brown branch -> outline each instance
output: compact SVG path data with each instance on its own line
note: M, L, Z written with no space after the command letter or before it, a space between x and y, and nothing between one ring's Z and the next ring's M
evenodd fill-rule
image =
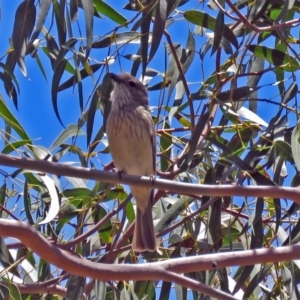
M54 284L50 282L53 281L52 279L51 281L41 282L30 284L22 284L13 282L13 283L19 290L21 294L36 294L40 293L51 294L57 295L62 297L66 297L67 293L67 289L64 287L58 285L54 285ZM3 282L2 280L1 285L6 285L9 289L9 283ZM85 298L87 297L83 296L81 298L82 300L87 299Z
M45 239L39 232L29 225L23 222L2 219L0 222L0 236L5 237L13 237L18 239L25 244L34 252L48 262L70 273L103 281L112 280L163 280L176 283L203 293L203 285L196 281L184 277L178 274L185 273L196 272L218 268L224 268L230 266L240 266L253 265L258 263L263 264L273 262L289 261L300 258L300 245L285 246L277 248L248 250L237 252L233 252L210 254L198 256L179 258L151 263L134 265L121 265L101 264L92 262L71 254L58 248ZM233 297L225 294L223 295L219 294L219 299L234 299ZM180 273L175 274L170 272ZM214 293L218 291L213 290Z
M259 264L274 263L278 262L296 260L300 258L300 245L293 245L291 246L283 246L276 248L269 248L229 252L225 252L213 254L208 254L200 256L186 257L153 263L154 265L159 264L163 268L169 271L176 272L193 272L206 270L210 270L218 268L224 268L230 266L243 266Z
M138 186L142 186L156 188L160 190L164 190L171 192L190 195L191 194L213 196L241 196L246 197L250 196L257 197L270 197L291 199L300 205L300 190L297 188L269 186L244 186L222 185L211 185L184 183L169 180L159 179L154 180L150 177L142 176L141 177L127 174L122 174L122 178L116 173L79 167L75 167L41 160L20 158L2 154L0 154L0 165L14 167L63 176L67 176L86 179L115 183L120 183Z
M161 263L152 263L133 265L120 265L102 264L89 261L65 251L52 244L44 238L39 232L29 225L23 222L8 220L0 220L0 236L5 237L13 237L18 239L34 252L46 261L64 270L69 273L102 281L119 280L163 280L176 283L199 292L204 292L208 295L222 299L237 299L220 291L205 286L197 281L190 279L178 274L172 274L173 271L169 270L167 265L161 268ZM185 269L180 269L179 274L183 273Z

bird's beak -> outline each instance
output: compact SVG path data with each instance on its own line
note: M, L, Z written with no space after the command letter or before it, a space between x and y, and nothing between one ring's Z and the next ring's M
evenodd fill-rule
M117 74L113 73L108 73L108 74L112 80L113 81L119 83L123 82L121 78Z

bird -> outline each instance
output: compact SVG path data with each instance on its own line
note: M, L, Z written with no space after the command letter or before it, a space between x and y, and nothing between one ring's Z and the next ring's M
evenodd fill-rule
M113 88L110 97L112 103L110 112L107 118L106 125L106 131L110 152L115 166L119 172L123 172L127 174L141 176L155 176L156 172L156 139L154 125L150 112L148 104L148 95L146 87L137 79L129 74L123 73L118 75L114 73L108 73L113 83ZM150 251L152 252L156 250L156 241L152 215L152 211L154 192L153 188L130 185L130 188L137 205L135 226L132 244L132 250L139 252Z

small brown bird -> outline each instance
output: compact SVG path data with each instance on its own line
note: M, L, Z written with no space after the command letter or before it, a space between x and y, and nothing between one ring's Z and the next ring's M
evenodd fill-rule
M155 147L156 143L154 127L148 105L148 96L146 88L140 81L128 74L122 74L118 75L109 73L114 85L114 88L111 94L112 107L106 123L106 131L108 139L110 151L115 165L119 170L131 175L145 176L151 176L156 174L156 152ZM135 228L132 246L134 251L156 251L156 242L152 217L153 195L153 189L145 187L135 186L130 186L132 194L136 201L137 207Z

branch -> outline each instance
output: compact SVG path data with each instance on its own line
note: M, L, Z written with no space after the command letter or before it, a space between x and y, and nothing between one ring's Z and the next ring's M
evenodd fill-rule
M62 297L66 297L67 293L67 289L64 287L57 285L55 285L47 281L45 282L39 282L31 284L22 284L13 282L13 283L19 290L21 294L36 294L40 293L51 294L57 295ZM1 285L6 285L9 289L9 283L3 282L2 280ZM80 299L84 300L87 298L83 295Z
M34 252L46 261L72 274L95 279L102 281L121 280L164 280L170 282L174 282L201 293L205 293L210 296L216 297L219 299L237 299L232 296L212 288L210 288L201 283L178 274L173 274L171 270L167 270L167 264L163 268L161 263L155 264L151 263L136 265L116 265L96 263L84 259L71 253L64 251L48 241L35 229L29 225L23 222L8 220L0 220L0 236L5 237L13 237L18 239ZM185 272L183 268L178 273Z
M70 273L103 281L114 280L163 280L180 284L199 292L203 292L203 285L198 282L178 274L209 270L231 266L242 266L258 264L272 263L284 261L289 261L300 258L300 245L285 246L278 248L248 250L237 252L233 252L210 254L199 256L176 258L170 260L144 264L132 265L125 264L121 265L102 264L89 261L58 248L49 242L35 229L29 225L23 222L2 219L0 222L0 236L5 237L13 237L18 239L34 252L48 262ZM223 299L235 299L229 295L222 293L216 298ZM219 292L213 289L213 293Z
M116 173L79 167L75 167L42 160L20 158L2 154L0 154L0 165L14 167L62 176L66 176L101 181L115 183L120 183L138 186L150 187L177 193L190 195L191 194L213 196L240 196L247 197L251 196L256 197L270 197L291 199L300 205L300 192L299 188L268 186L244 186L222 185L210 185L185 183L172 181L168 180L158 179L153 180L152 178L145 176L137 176L125 174L122 174L122 178Z

